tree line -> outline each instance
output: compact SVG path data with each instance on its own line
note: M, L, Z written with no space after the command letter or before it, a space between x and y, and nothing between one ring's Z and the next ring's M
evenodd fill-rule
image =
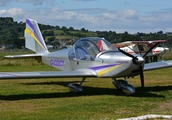
M163 39L168 40L168 44L172 44L172 32L164 33L162 32L164 31L158 31L155 33L144 33L138 32L135 34L130 34L126 31L123 33L117 33L114 31L91 31L87 30L84 28L82 28L79 30L72 27L66 28L68 27L63 26L61 27L57 25L55 26L48 25L42 24L39 23L40 28L44 38L47 43L50 44L57 43L58 40L64 39L69 40L73 38L78 39L82 37L95 36L102 37L112 43L117 43L126 41L130 41L137 40L137 41L142 40L160 40L158 39L165 40ZM12 44L17 48L21 49L25 44L24 36L25 22L18 22L14 21L12 17L0 17L0 45L7 44ZM61 38L59 37L57 36L61 36Z

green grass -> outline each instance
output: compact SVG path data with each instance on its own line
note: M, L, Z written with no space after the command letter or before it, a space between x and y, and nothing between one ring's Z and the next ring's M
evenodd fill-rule
M74 119L72 120L105 119L115 119L122 118L131 117L149 114L172 114L172 67L167 69L163 69L145 72L145 87L142 91L140 83L139 76L128 79L129 83L133 85L136 89L136 93L132 96L124 96L124 94L116 89L112 84L111 79L105 78L89 78L84 82L83 87L84 90L82 94L78 95L74 95L70 93L67 87L68 83L74 82L78 83L82 80L79 78L52 78L36 79L0 80L0 119L16 120L23 119L31 120L36 119L44 120L51 119L57 120L58 119L63 120ZM10 65L7 60L2 60L0 64L0 71L39 71L48 70L50 71L55 69L45 65L38 63L31 59L24 60L12 61Z

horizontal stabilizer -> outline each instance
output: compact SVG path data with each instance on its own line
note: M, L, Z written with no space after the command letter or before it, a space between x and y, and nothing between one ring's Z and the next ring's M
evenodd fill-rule
M22 59L33 58L37 60L39 62L41 62L41 54L25 54L21 55L8 55L3 57L2 59Z

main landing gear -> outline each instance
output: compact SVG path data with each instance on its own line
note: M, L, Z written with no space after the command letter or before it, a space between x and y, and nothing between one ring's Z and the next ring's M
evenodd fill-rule
M114 78L113 77L112 82L117 89L123 91L126 96L127 94L127 96L132 94L135 93L135 89L132 85L128 84L129 83L125 80L117 80ZM69 90L75 94L78 94L82 92L83 90L82 85L86 78L85 76L80 83L81 84L77 84L73 83L68 84Z
M75 94L78 94L82 92L83 90L82 85L86 78L85 76L80 83L81 84L77 84L73 83L68 84L69 90Z
M112 80L113 85L119 90L123 91L126 96L127 94L127 96L132 94L135 93L135 89L132 85L128 84L129 83L125 80L116 80L114 77Z

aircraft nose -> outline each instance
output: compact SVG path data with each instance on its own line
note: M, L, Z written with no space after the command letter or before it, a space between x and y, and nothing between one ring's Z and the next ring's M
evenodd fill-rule
M118 49L118 50L129 57L133 58L132 59L132 62L137 65L142 65L145 61L143 57L137 54L135 54L133 55L128 53L124 51L119 48Z

